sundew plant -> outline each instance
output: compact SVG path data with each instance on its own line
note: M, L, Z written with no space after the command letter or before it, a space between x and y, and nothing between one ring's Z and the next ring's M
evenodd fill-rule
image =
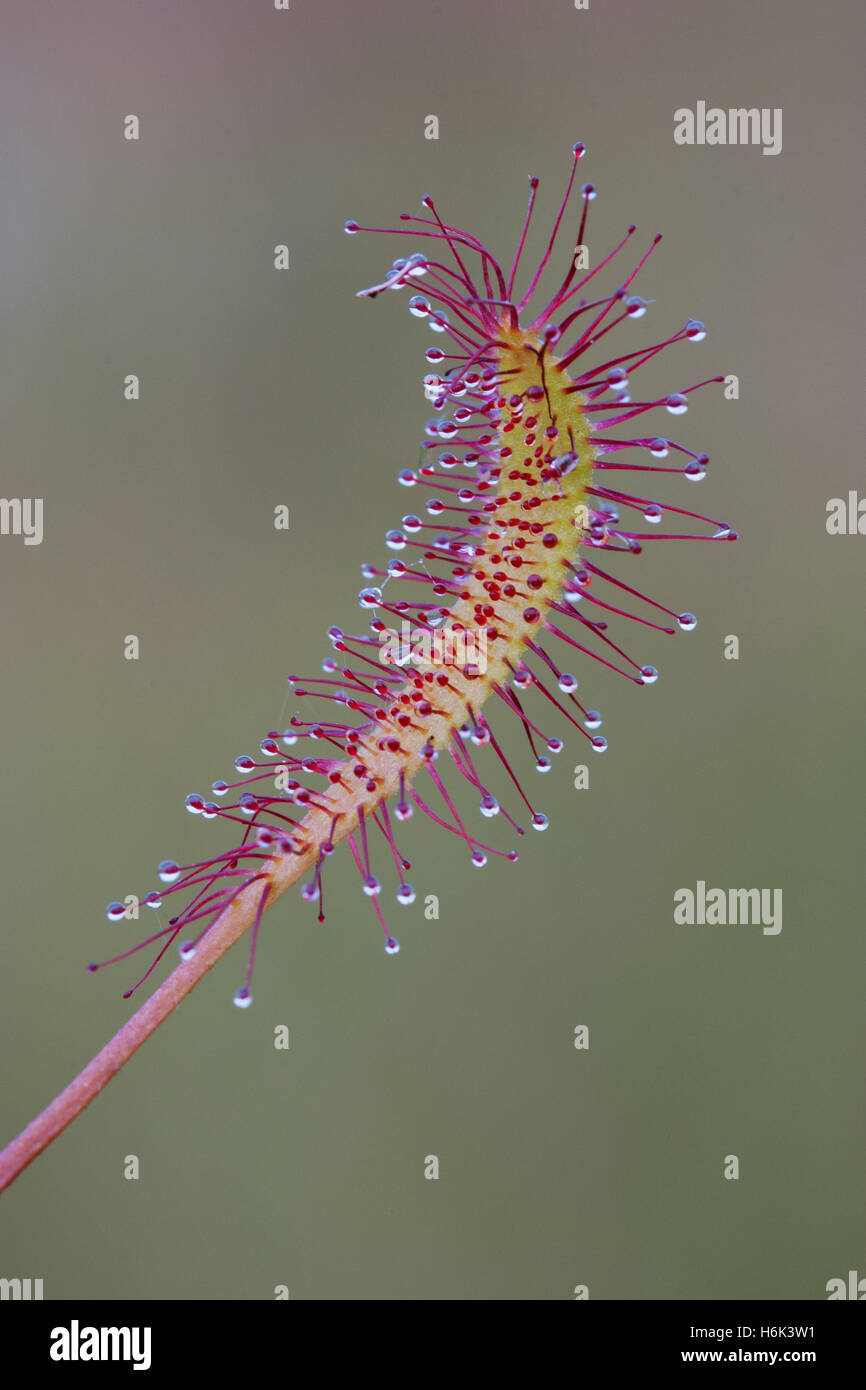
M694 318L655 342L641 332L649 304L632 287L660 238L633 254L634 225L592 270L585 265L584 237L594 185L582 185L578 215L567 218L583 144L576 144L568 183L539 265L528 274L521 264L539 183L532 177L526 218L511 262L500 263L476 237L443 221L431 197L422 199L423 216L403 215L396 229L345 224L346 232L399 238L405 250L364 297L406 291L410 313L424 320L442 345L427 348L424 387L433 415L426 425L420 466L400 472L399 482L422 502L386 535L389 559L365 568L359 601L368 625L360 634L329 628L332 651L319 675L288 677L298 708L285 729L268 731L256 756L238 756L232 780L214 782L211 796L189 795L187 809L231 832L230 844L186 865L164 860L144 904L173 910L169 923L120 956L90 967L117 966L149 950L153 957L124 997L144 986L171 947L181 956L173 971L75 1080L0 1154L0 1189L8 1185L84 1108L229 947L250 931L249 963L233 1000L243 1010L252 1004L252 972L262 914L295 884L322 921L329 858L345 840L388 956L400 951L391 921L415 896L400 847L400 824L415 815L461 839L471 863L481 871L491 858L517 861L517 842L548 824L527 783L525 753L508 749L507 726L522 726L536 770L546 773L565 736L584 740L595 754L607 749L600 712L583 701L583 680L598 662L641 690L657 681L657 670L629 650L695 628L697 619L644 593L636 560L651 541L735 540L730 526L654 496L656 483L698 483L709 460L666 434L704 380L655 399L641 399L639 368L670 349L703 341L704 325ZM502 806L487 786L490 760L506 773L512 804ZM458 810L456 788L462 781L477 799L478 825ZM554 294L539 295L541 278L561 262L562 278ZM487 844L494 819L507 827L508 843ZM124 918L123 902L106 908L110 922ZM624 262L630 268L609 288L600 288Z

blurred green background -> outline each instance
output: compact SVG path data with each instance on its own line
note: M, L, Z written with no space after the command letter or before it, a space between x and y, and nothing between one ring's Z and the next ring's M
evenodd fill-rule
M107 924L104 903L154 886L158 859L194 860L229 840L182 808L282 719L286 673L318 671L330 623L361 631L359 563L384 558L383 533L427 494L396 488L396 471L413 466L429 407L419 387L430 333L407 314L405 296L356 300L400 252L397 240L343 235L345 218L389 226L429 191L444 214L509 259L524 216L527 173L541 176L536 254L561 196L576 138L589 146L581 173L599 186L588 235L594 264L635 219L642 246L660 229L666 236L635 289L656 302L642 324L620 330L622 351L703 317L708 341L667 351L640 384L670 391L720 371L740 376L739 402L708 387L670 432L713 460L700 489L673 479L657 495L736 525L739 545L651 545L624 577L700 620L692 637L629 633L628 649L661 669L659 685L642 691L584 662L581 689L603 711L610 752L590 761L574 735L547 778L536 776L516 726L505 741L552 826L479 876L456 839L413 821L403 836L419 901L388 913L404 949L390 960L347 852L331 861L325 927L293 891L263 921L252 1011L231 1007L247 958L241 944L0 1203L0 1276L43 1277L46 1297L269 1299L279 1283L300 1299L569 1299L580 1283L597 1299L824 1299L826 1280L865 1266L860 1168L864 538L826 535L825 502L862 485L862 17L855 0L709 4L487 0L261 3L6 2L1 9L3 495L45 498L44 544L1 538L3 689L2 1135L11 1139L125 1020L134 964L89 978L83 966L129 945L152 923ZM784 930L674 926L672 893L697 882L784 889ZM675 146L672 112L696 104L784 108L784 151ZM123 401L123 377L140 374L141 401ZM590 789L574 791L572 768L590 762ZM290 245L291 270L273 270L273 247ZM288 534L271 525L277 503L292 508ZM122 139L126 114L139 115L141 140ZM423 896L439 895L440 920L424 921ZM141 660L123 660L127 633L140 636ZM291 1050L274 1051L275 1025L291 1028ZM740 636L740 661L722 659L728 633ZM723 1180L726 1154L740 1157L740 1180ZM123 1180L127 1154L140 1157L140 1181ZM439 115L440 140L424 139L425 115ZM576 1025L590 1027L589 1051L574 1050ZM474 819L508 848L508 827ZM428 1154L439 1156L439 1181L423 1178Z

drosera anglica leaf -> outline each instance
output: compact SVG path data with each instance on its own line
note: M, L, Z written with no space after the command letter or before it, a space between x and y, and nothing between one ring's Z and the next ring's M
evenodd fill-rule
M216 917L240 890L270 879L274 860L287 859L307 878L301 893L324 921L323 882L328 857L345 838L391 955L398 949L384 908L376 845L393 874L397 903L412 902L394 824L417 811L462 839L472 862L481 868L489 855L517 859L515 848L489 846L458 813L445 778L445 766L476 789L482 816L498 808L473 745L504 766L515 793L514 814L503 814L515 838L548 824L499 740L503 717L512 716L526 731L538 771L547 772L563 725L601 753L608 747L598 711L581 703L577 677L562 664L598 662L640 687L657 681L656 667L628 653L609 629L621 620L634 623L641 645L648 631L669 635L696 627L695 615L667 608L632 585L627 569L649 540L736 538L727 525L649 496L643 489L656 475L675 474L696 482L706 474L707 457L642 426L651 413L678 417L705 380L653 400L632 399L631 383L641 367L674 344L703 341L704 323L691 318L665 338L630 348L612 330L644 319L649 304L631 288L661 238L656 235L613 290L598 290L601 277L636 235L634 225L600 263L583 275L571 254L557 292L530 310L561 233L584 146L574 146L572 171L542 259L518 294L521 263L539 182L533 178L523 232L507 273L475 236L443 222L431 197L422 199L423 216L402 215L400 228L370 228L348 220L345 231L405 238L424 247L399 257L362 298L406 291L409 311L442 336L426 353L425 395L436 413L426 424L422 466L399 474L404 487L428 486L433 495L386 534L386 546L401 557L366 567L358 603L370 622L367 632L328 631L334 653L319 676L288 678L295 696L312 710L262 739L259 756L236 759L237 778L213 784L216 802L192 794L186 807L206 818L246 823L235 848L180 870L168 891L191 899L149 943L162 942L158 958L179 938L189 960ZM584 184L576 240L582 246L595 186ZM639 493L623 491L619 474L639 473ZM410 656L389 660L403 632ZM237 1004L250 1004L249 971ZM278 767L286 769L282 790L273 790ZM256 929L268 894L261 890ZM623 576L610 571L624 554Z
M0 1155L1 1191L84 1109L233 943L251 930L249 965L233 1002L249 1009L254 956L263 912L303 877L302 895L324 921L323 882L327 860L345 838L391 956L400 951L383 908L378 849L394 879L397 904L414 901L395 826L417 812L462 840L472 863L482 869L490 855L516 861L516 849L487 845L459 815L444 770L474 788L481 818L507 824L514 839L548 825L499 741L506 722L522 724L540 774L563 745L559 731L582 737L599 754L607 748L600 713L577 698L578 677L562 666L601 664L638 687L656 684L658 669L622 647L619 628L632 624L636 640L694 630L697 619L651 598L632 582L631 566L649 540L736 540L730 525L647 495L645 487L664 473L698 483L707 473L707 457L659 432L658 419L686 414L692 393L718 376L656 398L632 399L631 382L643 365L678 343L703 341L705 326L694 318L662 339L630 348L611 331L645 317L650 303L631 288L661 237L655 237L620 283L605 292L597 279L632 240L634 225L599 264L580 277L572 246L582 246L594 185L583 185L576 242L569 238L566 274L549 300L537 293L557 245L584 147L578 143L568 184L541 261L524 285L521 263L539 184L534 177L518 247L507 272L475 236L444 223L431 198L423 198L424 216L401 215L401 228L365 228L350 220L344 230L410 238L425 248L399 258L363 298L408 290L410 312L439 336L426 352L425 394L435 414L426 424L422 464L397 475L404 488L429 485L435 495L386 534L386 548L399 557L364 567L359 603L370 624L360 635L329 629L333 651L318 677L288 677L291 689L310 711L262 738L258 755L238 757L235 778L214 782L210 799L193 792L185 802L190 813L239 827L232 847L188 866L165 860L157 870L161 885L142 900L155 910L176 893L182 905L166 927L101 966L116 963L153 944L159 953L126 998L143 984L176 942L181 962L74 1081ZM485 784L485 758L501 764L514 791L514 816ZM638 474L635 494L619 487L619 474ZM112 902L106 916L120 921L122 903Z

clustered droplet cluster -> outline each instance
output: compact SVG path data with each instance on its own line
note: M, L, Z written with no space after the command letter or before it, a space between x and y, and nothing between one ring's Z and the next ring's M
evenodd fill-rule
M519 299L515 286L539 183L533 177L525 223L509 275L474 236L442 222L430 197L421 203L430 216L402 216L403 229L344 227L348 234L412 235L436 248L396 259L382 282L360 293L367 298L410 288L409 312L448 341L427 349L424 395L436 413L425 425L424 463L397 475L402 487L431 486L421 515L410 513L384 536L387 548L401 557L363 566L359 606L370 616L369 631L353 636L334 626L328 633L334 652L317 677L288 677L295 698L314 697L320 713L310 720L294 714L286 730L268 732L257 755L237 758L235 780L214 782L211 800L194 793L185 800L190 813L243 826L235 847L190 866L164 860L157 872L164 889L147 894L144 903L157 910L169 893L188 899L168 925L114 961L156 942L163 943L142 984L175 940L185 961L236 895L261 882L246 980L233 1001L247 1009L257 935L277 859L296 855L310 871L300 893L324 921L323 870L338 841L347 839L365 894L380 922L388 955L400 950L386 923L372 840L384 841L395 870L397 904L416 901L391 820L406 822L415 810L464 841L472 864L483 868L490 854L515 861L518 854L482 843L465 826L437 764L441 754L478 795L482 818L503 818L519 836L525 832L487 787L470 750L483 749L504 768L534 830L547 829L548 817L532 805L492 726L487 697L523 725L539 774L547 775L564 742L538 725L549 705L599 753L607 749L600 713L577 699L578 680L548 648L549 638L643 687L658 681L658 669L630 657L608 632L611 618L667 635L696 628L695 615L665 607L611 571L601 554L637 556L650 539L736 539L728 525L615 486L617 473L675 474L697 482L706 476L708 458L666 437L626 429L626 437L610 433L656 409L680 417L698 385L644 402L631 399L631 380L641 366L678 341L702 342L705 325L694 318L662 341L611 356L597 346L619 323L643 319L651 302L631 293L631 284L660 238L656 237L622 284L597 298L590 283L633 237L634 225L609 255L580 279L573 259L558 291L528 323L524 315L551 257L584 148L576 145L571 176L542 260ZM442 629L483 635L487 661L404 669L381 662L384 635L404 622L431 638ZM597 191L586 183L576 242L583 245L588 208ZM601 361L570 376L569 368L591 350ZM124 904L114 901L106 910L110 922L124 918ZM530 696L543 714L528 713ZM653 529L636 531L632 517Z

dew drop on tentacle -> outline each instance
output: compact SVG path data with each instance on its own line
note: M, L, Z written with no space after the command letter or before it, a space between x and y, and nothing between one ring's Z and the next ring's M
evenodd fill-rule
M684 476L691 481L700 481L706 477L707 467L709 461L707 455L699 455L698 457L687 464L684 469Z
M247 1009L253 1004L253 996L247 986L242 986L235 991L233 997L233 1002L239 1009Z
M693 614L688 612L684 612L678 615L677 620L679 627L684 631L689 632L694 630L697 625L697 617Z
M399 953L400 949L399 942L394 938L390 936L385 939L384 947L386 954L393 956Z
M175 883L181 874L181 869L175 861L165 860L158 865L157 873L160 880L167 884Z
M108 904L105 915L109 921L114 922L120 921L125 917L126 909L125 904L115 901Z
M416 899L416 893L412 885L405 883L401 883L397 892L396 897L397 902L402 905L411 905Z

